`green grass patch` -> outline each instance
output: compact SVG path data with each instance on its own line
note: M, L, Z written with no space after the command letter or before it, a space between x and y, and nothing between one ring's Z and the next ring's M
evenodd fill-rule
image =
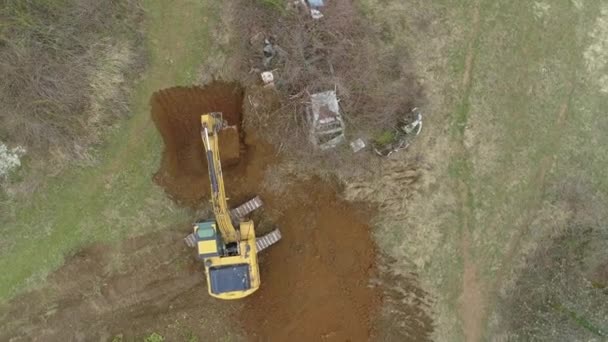
M165 340L165 338L161 335L157 333L153 333L148 336L144 338L144 342L164 342Z
M280 12L284 12L285 10L285 2L282 0L259 0L263 5L267 6L276 10Z
M386 145L391 143L395 141L397 133L394 129L392 130L387 130L380 133L374 140L375 143L380 146Z
M143 2L146 13L146 40L150 53L150 63L148 69L138 82L132 104L132 117L122 123L110 136L100 152L100 162L91 167L75 168L56 178L49 180L47 185L27 200L9 203L15 215L2 224L3 240L8 242L0 253L0 300L6 300L17 293L41 283L47 274L62 264L66 255L72 253L84 244L96 241L115 241L130 236L164 228L173 223L187 220L189 215L186 211L176 208L152 182L151 177L158 167L162 143L149 117L148 101L153 91L171 86L191 84L196 78L198 68L206 55L205 48L209 45L210 37L209 26L210 18L206 17L210 5L205 2L192 0L173 3L157 0L147 0Z
M546 13L538 12L539 6L533 2L498 2L486 0L480 2L480 29L477 37L470 34L475 2L445 3L445 10L454 13L448 25L457 25L467 39L459 46L449 45L447 67L451 81L450 93L458 93L458 100L445 110L450 113L450 144L456 151L445 152L448 165L444 185L453 188L457 201L454 206L455 215L449 215L443 224L447 244L458 250L461 243L457 228L462 225L464 215L468 215L471 248L470 252L480 275L479 281L492 292L501 271L508 274L515 261L522 243L528 242L530 234L528 227L536 218L546 198L547 189L570 177L598 186L594 189L605 191L606 178L600 170L608 165L607 153L600 146L608 144L605 132L608 121L601 108L606 105L606 98L579 78L572 77L586 73L583 54L588 43L587 34L595 21L600 1L585 2L581 10L572 1L545 1L549 6ZM422 275L434 283L441 278L440 291L454 300L458 300L451 290L462 286L462 277L454 269L462 266L453 261L455 256L443 251L433 256L438 260ZM465 69L466 52L469 46L473 46L474 54L469 86L465 88L460 87ZM467 203L462 203L456 185L464 182L468 188ZM458 302L444 304L452 309L451 318L458 318ZM568 105L564 120L558 119L564 103ZM511 246L515 256L505 256ZM489 304L495 298L487 298Z

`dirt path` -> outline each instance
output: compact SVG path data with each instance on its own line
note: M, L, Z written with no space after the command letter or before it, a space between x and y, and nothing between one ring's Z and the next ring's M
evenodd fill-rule
M502 262L504 266L498 276L494 287L498 287L504 275L508 273L510 265L512 265L513 259L522 240L526 235L531 224L535 217L533 214L539 210L542 203L541 196L546 186L545 178L546 174L550 169L557 158L556 153L546 155L541 159L532 184L538 184L538 188L535 192L536 196L525 214L526 218L521 228L508 243L505 255ZM564 127L567 115L574 90L573 84L569 84L569 94L560 105L552 131L555 135L550 143L554 147L550 150L557 151L556 145L559 144L559 134L564 131Z
M477 265L472 256L470 236L471 232L474 228L472 222L474 216L471 205L473 195L468 179L458 179L458 190L461 206L460 214L461 226L461 247L463 258L462 292L459 302L459 310L463 324L463 329L466 340L473 342L480 341L483 334L485 318L485 312L487 307L485 293L486 285L481 282ZM464 94L461 105L466 108L464 104L468 103L472 85L473 70L476 53L476 46L480 36L480 2L476 1L471 14L472 20L471 25L472 29L465 58L465 67L461 84ZM464 143L464 131L466 127L468 113L464 112L459 124L463 125L462 135L458 137L455 154L465 163L470 163L467 149ZM467 164L466 168L471 167Z

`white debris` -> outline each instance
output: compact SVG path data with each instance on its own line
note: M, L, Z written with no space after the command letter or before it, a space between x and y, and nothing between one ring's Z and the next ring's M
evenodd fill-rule
M417 131L416 132L415 136L419 134L422 128L422 115L420 111L417 107L416 107L412 109L412 114L414 114L415 118L412 122L408 124L403 126L402 129L406 134L410 134L415 131Z
M354 153L356 153L365 148L366 146L365 142L360 138L350 142L351 149L352 149Z
M307 0L308 5L313 8L319 8L324 6L325 5L323 0Z
M310 12L312 18L315 19L319 19L323 18L323 14L318 10L316 9L311 9Z
M272 71L264 71L266 72L262 72L261 75L262 81L263 81L265 86L270 86L274 85L274 76Z
M325 6L325 4L323 0L296 0L291 3L292 7L296 8L301 7L309 10L310 14L313 19L320 19L324 16L320 9L321 8Z
M18 146L14 148L9 149L4 143L0 142L0 178L5 176L9 174L13 170L21 166L21 162L20 158L25 154L26 150L22 147Z
M386 157L397 151L405 149L409 147L414 137L421 133L422 125L422 113L418 107L412 109L410 113L405 116L399 123L393 132L390 133L393 135L390 142L376 143L374 144L373 148L376 154Z

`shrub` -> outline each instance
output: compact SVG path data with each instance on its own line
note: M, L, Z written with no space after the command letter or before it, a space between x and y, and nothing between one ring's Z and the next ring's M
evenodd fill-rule
M114 1L110 0L24 0L20 1L2 0L0 4L0 72L2 76L0 83L0 139L24 146L40 155L48 153L74 158L84 158L88 145L99 141L100 131L115 119L127 113L128 92L126 82L131 76L141 54L138 29L142 12L137 0Z
M313 20L305 10L297 7L280 13L250 1L240 1L236 8L236 18L246 18L237 23L238 35L250 38L244 47L245 53L243 60L255 75L263 70L275 70L276 79L275 84L280 103L267 115L245 117L245 124L263 131L268 140L291 154L298 153L306 146L306 130L305 109L311 93L335 89L340 99L341 111L347 125L347 133L351 136L365 136L370 138L394 126L398 118L422 101L422 90L417 81L407 53L402 47L384 43L379 25L366 18L352 2L342 1L329 1L322 11L325 16L320 20ZM278 52L269 65L264 65L263 47L265 38L273 42Z
M557 188L558 203L568 203L557 207L567 210L569 217L563 228L553 227L559 234L539 241L538 246L526 259L525 266L519 273L513 287L508 289L498 305L505 329L512 340L539 341L581 341L604 340L608 337L608 249L608 232L606 225L605 197L598 195L591 195L595 192L588 186L577 185L577 180L570 179L564 186Z

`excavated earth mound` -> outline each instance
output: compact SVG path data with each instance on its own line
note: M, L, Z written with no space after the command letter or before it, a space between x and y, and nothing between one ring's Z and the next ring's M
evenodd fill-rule
M220 132L221 157L223 169L228 169L239 162L241 147L239 133L241 118L241 108L243 96L243 89L235 83L217 81L203 87L177 87L161 90L153 94L150 102L151 106L151 117L163 139L165 148L162 157L160 170L155 175L155 181L165 189L169 196L179 203L195 207L202 202L208 188L207 171L207 166L201 138L201 115L212 112L221 112L225 121L236 129L227 129Z
M376 251L370 233L368 222L370 213L362 207L354 206L338 198L335 186L315 179L295 184L288 189L283 197L264 192L263 197L268 208L280 211L276 223L283 233L283 240L262 253L262 285L257 294L247 299L242 315L251 339L262 341L368 341L372 334L373 322L379 311L380 293L377 288L370 287L369 281L375 274Z

